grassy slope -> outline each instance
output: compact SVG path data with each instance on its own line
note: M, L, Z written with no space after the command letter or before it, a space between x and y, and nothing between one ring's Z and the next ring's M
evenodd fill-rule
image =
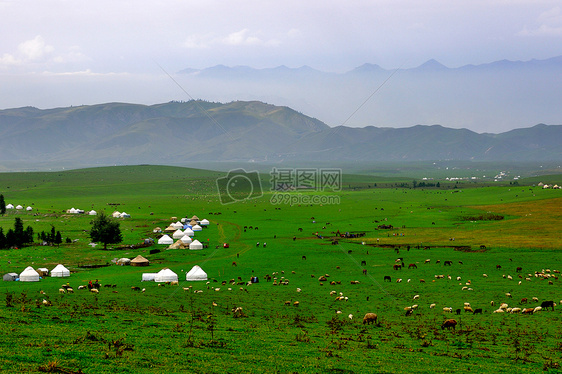
M6 231L16 214L37 231L50 229L50 224L79 242L58 248L33 247L0 252L0 272L20 271L27 265L52 267L62 261L75 272L69 280L74 287L95 278L106 284L117 284L117 294L103 288L99 297L86 293L58 295L61 279L47 278L38 283L1 282L1 293L14 293L14 308L1 307L1 323L8 336L0 345L0 368L28 372L48 363L86 372L225 372L380 372L489 371L506 370L516 363L518 372L536 372L557 358L559 331L551 328L561 323L559 311L528 316L491 314L490 300L505 301L514 306L521 297L559 300L562 294L557 280L552 286L535 278L518 285L515 266L523 266L525 274L560 264L559 247L560 191L523 188L477 188L454 191L386 189L343 190L338 205L271 206L268 192L263 198L222 206L214 190L217 173L166 167L141 166L94 169L59 173L3 174L0 187L9 203L33 205L39 216L15 211L0 220ZM61 214L70 207L114 211L107 203L120 203L114 208L133 215L121 223L127 245L149 237L154 226L166 227L172 216L197 216L211 220L211 226L196 236L212 248L203 251L169 250L150 256L147 250L92 250L86 243L90 217ZM201 295L175 287L158 288L154 283L140 283L141 274L169 267L182 276L195 264L201 265L210 277L220 281L276 273L290 280L289 286L274 286L265 282L250 286L210 284L221 291L209 290L203 282L192 285ZM444 305L460 309L465 301L487 310L483 316L460 315L460 332L439 330ZM80 262L103 263L117 257L133 257L140 253L151 260L149 268L115 267L88 270L76 267ZM326 235L334 231L367 231L366 238L333 245L312 235L316 232ZM360 244L361 240L373 244L401 245L400 255L409 263L418 263L418 270L392 271L391 266L398 255L394 250ZM507 215L503 221L466 222L459 217L484 210ZM441 246L487 244L487 252L460 252ZM380 325L364 327L359 320L367 310L380 314ZM413 304L414 294L420 294L419 310L412 319L403 317L403 307ZM34 300L44 298L37 291L44 289L55 306L37 308ZM375 231L376 220L406 228L390 231ZM342 284L320 286L317 277L325 273ZM432 250L406 250L405 245L431 244ZM382 283L383 275L405 278L402 283ZM329 291L342 292L350 301L336 302ZM246 317L234 319L231 309L241 305ZM127 289L134 284L148 289L141 295ZM451 269L435 263L436 259L455 261ZM450 274L453 278L431 282L435 274ZM229 241L231 248L214 250L214 245ZM468 279L472 279L470 293L460 289ZM284 306L284 301L300 301L299 308ZM512 282L501 276L506 273L516 277ZM256 248L255 243L266 241L269 246ZM516 300L506 299L505 292L511 292ZM437 309L429 310L429 303L437 303ZM496 263L503 265L503 271L495 270ZM260 228L244 231L249 224ZM349 285L355 279L362 281L359 285Z

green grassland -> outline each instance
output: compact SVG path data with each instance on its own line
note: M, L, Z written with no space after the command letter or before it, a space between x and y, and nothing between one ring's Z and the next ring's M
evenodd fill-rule
M562 207L561 190L544 190L521 181L519 186L472 186L443 183L442 188L413 189L396 187L412 179L353 175L343 177L342 191L292 191L291 196L338 196L339 204L272 204L268 177L262 173L263 196L222 205L215 182L226 173L174 167L146 166L98 168L48 173L0 173L0 190L8 203L34 207L31 212L10 210L0 221L5 232L18 216L37 233L54 227L75 242L57 247L35 246L0 251L0 272L20 272L27 266L52 268L62 262L73 272L69 279L47 277L39 282L0 282L0 325L4 333L0 345L0 372L164 373L179 372L212 373L409 373L514 371L520 373L559 372L561 363L562 336L560 307L532 315L491 313L504 301L511 307L538 306L542 300L562 300L560 279L535 277L535 271L550 270L552 275L562 267L560 226ZM150 237L157 239L152 229L193 214L212 223L195 237L209 246L201 252L154 246L134 249L129 247ZM120 219L124 242L104 250L90 247L88 233L92 217L65 213L72 208L127 212L132 218ZM141 282L141 273L158 271L167 267L179 274L180 286L159 286L153 282ZM111 266L92 269L80 267L85 264L109 264L113 258L134 257L140 254L152 261L149 267ZM209 275L209 282L185 282L185 273L199 264ZM445 314L442 307L462 308L465 302L484 310L483 314ZM76 288L98 278L102 285L113 284L115 288L102 287L97 295ZM330 243L337 232L365 233L364 238L340 239L336 246ZM361 319L366 312L378 313L378 323L364 326ZM392 270L398 256L418 269ZM459 323L454 331L440 329L445 318L455 318ZM75 288L75 294L59 294L58 289L67 281ZM268 274L288 285L275 285L263 278ZM412 316L405 316L404 307L418 305ZM261 279L258 284L245 284L254 275ZM131 286L146 288L144 293L132 291ZM392 225L394 229L377 229L381 224ZM42 306L42 300L49 299L53 306ZM529 298L529 304L520 304L521 298ZM453 266L442 266L447 259Z

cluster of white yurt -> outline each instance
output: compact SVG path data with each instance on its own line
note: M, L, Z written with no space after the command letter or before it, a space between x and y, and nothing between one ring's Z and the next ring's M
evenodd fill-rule
M67 213L74 214L84 214L85 212L84 210L80 209L75 209L73 206L71 209L67 210Z

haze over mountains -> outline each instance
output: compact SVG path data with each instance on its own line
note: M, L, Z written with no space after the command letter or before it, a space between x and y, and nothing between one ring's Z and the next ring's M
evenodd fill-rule
M296 110L319 119L331 126L344 125L352 127L376 126L381 127L409 127L419 124L438 124L453 128L467 128L477 132L502 132L517 128L528 127L538 123L561 124L562 106L559 102L562 95L562 55L545 60L515 61L504 60L480 65L468 65L456 68L449 68L432 59L414 69L386 69L374 64L366 64L344 73L327 73L305 66L298 68L278 67L266 69L256 69L245 66L229 67L220 65L204 69L185 69L174 75L174 79L193 97L222 102L237 100L262 101L290 107Z
M0 110L0 162L50 163L54 165L71 162L86 165L138 164L175 164L206 161L282 162L291 161L327 161L331 162L354 161L366 162L389 161L448 160L526 161L539 160L562 160L562 126L542 124L498 134L478 133L465 129L453 129L435 125L430 126L420 125L407 128L386 128L374 127L354 128L342 126L332 128L320 121L287 107L276 106L255 101L238 101L225 104L199 101L165 103L149 106L135 104L115 103L41 110L31 107Z

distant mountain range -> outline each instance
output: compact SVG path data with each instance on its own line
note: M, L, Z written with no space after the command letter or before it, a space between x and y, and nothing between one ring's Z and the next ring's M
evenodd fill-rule
M220 65L203 69L183 69L173 76L188 92L213 101L227 102L235 100L262 101L289 107L319 119L331 126L343 125L353 127L375 126L380 127L406 127L418 124L440 124L456 128L468 128L478 132L486 132L492 128L501 131L524 127L537 123L561 124L562 106L559 102L562 95L562 55L545 60L513 61L504 60L480 65L467 65L456 68L448 68L434 59L414 68L385 69L375 64L365 64L344 73L323 72L307 66L297 68L279 67L260 69L243 66L229 67Z
M31 107L0 110L0 162L50 163L54 165L68 163L88 165L139 164L176 164L207 161L247 161L266 162L296 161L365 162L388 161L449 160L524 161L542 160L562 160L562 126L541 124L530 128L522 128L499 134L478 133L465 129L453 129L435 125L430 126L420 125L407 128L383 128L370 126L362 128L330 127L324 123L287 107L276 106L254 101L236 101L225 104L200 101L172 102L150 106L134 104L118 103L41 110Z

